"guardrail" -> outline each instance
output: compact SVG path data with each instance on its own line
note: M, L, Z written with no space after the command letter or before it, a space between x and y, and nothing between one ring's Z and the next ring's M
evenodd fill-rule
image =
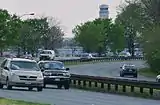
M144 89L147 89L147 93L150 93L148 94L153 95L154 92L155 94L154 90L156 90L160 89L160 83L156 82L148 81L135 80L123 79L117 78L101 77L96 76L80 75L72 74L71 77L71 84L74 86L80 86L84 87L93 88L103 89L109 91L112 89L112 90L117 91L118 91L120 86L121 86L121 91L124 92L128 91L133 93L136 92L137 92L137 89L136 90L135 92L135 88L137 88L140 93L144 93ZM146 90L145 91L146 93Z
M145 60L145 58L143 57L109 57L111 58L105 57L95 57L97 58L87 59L79 59L81 58L77 59L57 59L57 61L60 61L66 63L72 64L76 64L82 62L101 62L114 61L118 61L133 60ZM0 60L4 59L6 57L0 57ZM37 58L33 58L37 61L38 61Z
M123 57L109 58L103 57L98 58L86 59L71 59L61 60L57 60L65 63L73 63L86 62L100 62L113 61L119 61L132 60L145 60L145 58L143 57L125 57L127 58Z

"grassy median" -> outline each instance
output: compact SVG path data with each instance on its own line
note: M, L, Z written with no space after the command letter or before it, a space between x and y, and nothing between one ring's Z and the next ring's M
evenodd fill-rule
M106 83L104 86L104 88L101 88L101 84L99 82L97 86L98 87L95 87L93 82L92 81L92 85L90 88L88 84L89 84L87 81L85 88L83 85L73 85L72 83L71 87L74 88L85 90L90 91L92 91L106 93L116 94L130 96L136 97L147 98L153 99L160 100L160 90L154 90L154 91L153 95L150 95L149 93L149 89L144 88L143 91L143 93L140 93L140 88L136 87L134 88L134 92L131 92L131 88L130 86L126 86L126 92L123 92L123 88L120 84L118 87L118 88L117 92L115 89L115 85L111 85L111 87L109 91Z
M145 76L146 77L150 77L154 78L158 75L160 74L160 73L154 71L149 68L143 68L139 70L139 74Z
M22 101L15 100L3 98L0 98L0 105L51 105L49 104L43 104L30 102Z

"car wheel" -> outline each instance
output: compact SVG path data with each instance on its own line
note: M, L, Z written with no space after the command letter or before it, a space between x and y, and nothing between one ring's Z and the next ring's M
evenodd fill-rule
M37 91L42 91L43 89L43 87L37 87Z
M65 90L66 89L69 89L70 87L70 81L66 81L64 85Z
M57 85L58 89L61 89L63 87L61 86L63 85L59 84Z
M0 83L0 89L4 88L3 87L3 84Z
M31 91L34 89L31 87L29 87L28 90Z
M7 78L6 85L7 89L10 90L13 88L11 87L13 86L9 85L9 80Z
M65 89L69 89L70 87L70 85L69 84L65 84L64 87Z

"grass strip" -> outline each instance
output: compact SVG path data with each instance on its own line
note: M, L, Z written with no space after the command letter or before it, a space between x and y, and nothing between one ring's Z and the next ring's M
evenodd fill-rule
M30 102L22 101L9 99L4 98L0 98L0 105L51 105L49 104L43 104Z
M142 75L146 77L150 77L155 78L159 73L150 69L151 68L143 68L138 71L140 75Z
M113 85L112 84L110 90L108 90L107 84L104 84L104 88L101 88L101 84L99 82L96 88L93 82L92 83L91 87L89 87L88 82L86 82L86 86L85 87L81 85L77 85L71 84L72 89L73 88L85 90L90 91L98 92L107 93L116 94L135 97L147 98L151 99L160 100L160 90L154 90L153 93L154 91L153 95L150 95L149 93L149 89L145 88L143 89L143 93L140 93L140 88L136 87L134 87L134 92L131 92L131 88L130 86L126 86L126 92L121 91L123 90L123 88L120 84L118 87L118 91L115 90L115 86Z

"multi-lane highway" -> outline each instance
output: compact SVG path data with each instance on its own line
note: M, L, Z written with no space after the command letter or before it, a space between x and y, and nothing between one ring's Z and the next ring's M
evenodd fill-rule
M139 98L123 96L110 94L105 93L101 93L85 91L76 89L64 90L62 88L62 90L54 88L47 88L49 89L45 89L41 92L32 91L20 90L22 89L11 90L1 89L0 92L0 97L12 98L13 99L23 100L44 103L48 103L52 105L97 105L151 105L149 104L155 105L159 105L160 101L156 100L143 99ZM126 62L110 62L98 63L81 65L69 66L71 70L72 73L83 74L87 75L104 76L119 77L119 68L123 63L127 62L129 63L128 61L124 61ZM130 61L131 64L132 63L136 65L140 68L145 66L143 61ZM139 76L138 79L142 79L153 80L142 76Z
M134 65L138 68L144 68L146 65L145 61L137 60L139 61L135 60L137 61L127 61L119 62L121 61L117 62L119 61L113 62L109 62L97 63L87 64L81 65L67 66L71 69L70 72L74 74L90 75L93 76L103 76L107 77L105 76L109 77L122 78L118 75L121 75L119 74L120 70L120 66L124 64L124 63L131 64L136 64ZM123 78L133 79L146 80L151 81L155 81L155 78L149 78L139 75L138 74L138 78L124 77Z

